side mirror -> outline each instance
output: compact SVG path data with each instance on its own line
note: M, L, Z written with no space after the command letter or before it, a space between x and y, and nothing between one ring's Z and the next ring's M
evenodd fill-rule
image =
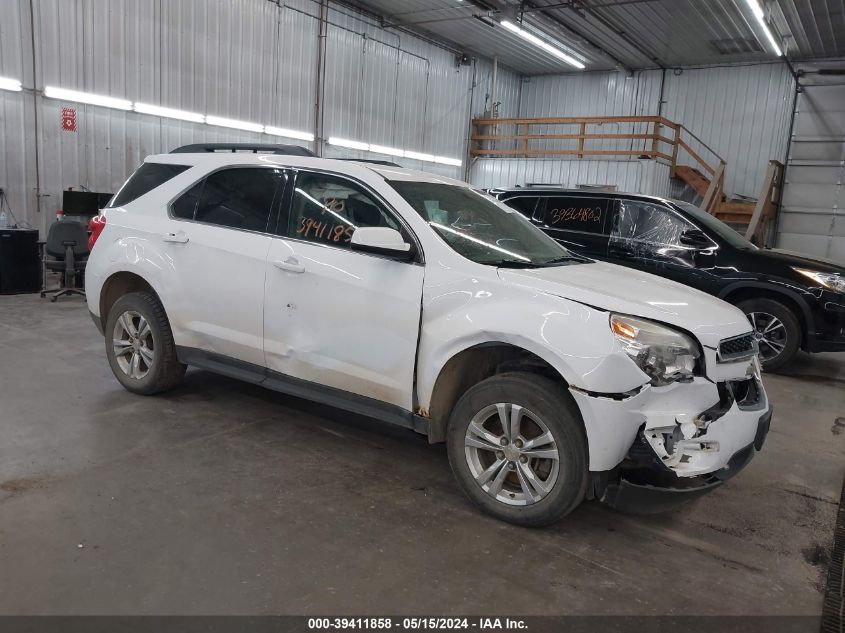
M704 249L713 247L713 242L708 238L704 232L698 229L689 229L680 234L680 243L686 246L698 249Z
M414 256L410 244L406 243L399 231L386 227L359 227L353 232L350 244L352 250L380 255L402 261L410 261Z

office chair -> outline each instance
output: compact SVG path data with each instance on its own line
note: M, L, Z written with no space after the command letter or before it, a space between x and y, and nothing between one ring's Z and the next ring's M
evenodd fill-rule
M75 287L77 274L84 272L89 252L87 242L88 236L85 228L81 223L66 220L54 222L50 227L45 245L46 256L52 256L52 260L45 256L44 265L46 269L63 273L60 287L48 290L42 290L40 294L43 299L48 293L53 303L61 296L76 294L85 296L85 292Z

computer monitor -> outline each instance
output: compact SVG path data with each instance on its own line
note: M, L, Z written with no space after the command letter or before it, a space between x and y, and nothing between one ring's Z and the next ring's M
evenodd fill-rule
M113 194L83 191L67 190L63 192L62 203L62 209L65 216L95 216L99 214L100 209L104 207Z

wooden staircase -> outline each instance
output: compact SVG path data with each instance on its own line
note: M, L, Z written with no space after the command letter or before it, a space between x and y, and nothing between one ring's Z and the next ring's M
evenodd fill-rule
M686 165L678 165L673 169L672 176L684 183L702 199L701 207L735 229L757 245L765 245L771 238L770 234L780 194L780 189L783 172L783 164L772 159L769 163L760 198L756 200L745 200L729 199L723 191L725 164L721 163L710 178L694 167Z

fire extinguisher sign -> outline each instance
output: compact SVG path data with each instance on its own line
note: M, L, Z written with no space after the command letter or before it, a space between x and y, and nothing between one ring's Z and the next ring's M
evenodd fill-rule
M61 109L61 125L63 131L72 132L77 132L77 113L76 108L65 107Z

